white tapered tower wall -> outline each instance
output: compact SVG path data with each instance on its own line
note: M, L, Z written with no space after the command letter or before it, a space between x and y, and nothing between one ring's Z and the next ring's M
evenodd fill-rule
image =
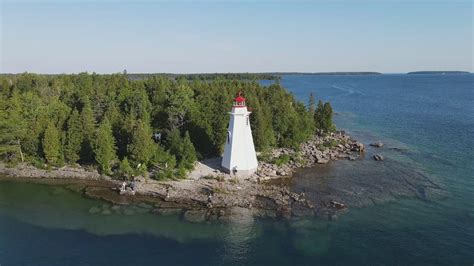
M222 162L222 166L226 171L239 177L246 177L252 175L257 169L258 163L251 131L249 112L245 106L234 106L229 114L230 114L230 120L228 129L228 133L225 145L223 158Z

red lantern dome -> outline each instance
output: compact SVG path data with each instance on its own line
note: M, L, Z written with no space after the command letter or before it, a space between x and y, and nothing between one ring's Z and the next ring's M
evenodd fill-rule
M245 104L245 99L242 95L242 93L243 92L239 91L236 96L236 98L235 98L233 103L233 107L243 107L247 106Z

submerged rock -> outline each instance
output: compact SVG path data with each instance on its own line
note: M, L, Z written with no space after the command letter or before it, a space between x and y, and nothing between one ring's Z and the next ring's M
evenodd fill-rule
M379 161L383 161L384 159L384 157L383 156L379 154L374 154L376 155L373 155L374 160Z
M96 214L102 211L101 210L99 207L95 206L94 206L90 208L89 211L90 214Z
M204 222L206 218L206 215L207 211L205 210L189 210L184 213L184 219L189 222L193 223L197 223Z
M377 142L369 144L371 145L369 146L371 146L379 148L383 147L384 144L380 141Z
M128 215L134 215L135 213L135 211L129 208L125 208L127 209L124 209L123 214Z
M332 208L340 209L344 209L346 207L345 204L337 201L332 201L331 200L330 205Z

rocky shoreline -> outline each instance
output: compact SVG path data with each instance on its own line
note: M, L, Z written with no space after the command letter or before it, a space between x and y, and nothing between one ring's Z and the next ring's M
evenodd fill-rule
M275 149L270 153L266 161L259 162L258 170L252 178L262 178L265 180L280 176L291 176L295 169L301 168L310 167L316 164L325 164L329 162L341 159L356 160L361 153L365 151L365 145L352 138L343 131L336 132L325 135L316 135L310 140L300 145L299 150L285 148ZM280 165L271 162L278 161L279 158L288 158L287 163Z
M286 218L304 216L314 216L331 217L335 214L346 209L345 203L332 200L308 200L304 192L297 193L290 191L285 183L296 169L321 164L325 164L332 160L355 160L365 149L363 144L353 139L342 131L326 135L316 135L310 140L302 144L298 150L290 149L276 149L267 154L265 160L260 161L258 171L247 179L236 179L217 171L214 175L175 181L159 181L140 176L136 178L136 196L125 196L119 195L117 188L121 182L93 171L89 171L79 168L65 167L48 171L24 165L14 168L0 167L0 174L17 179L21 177L25 180L43 179L52 184L62 184L73 183L71 187L89 197L107 201L117 206L131 204L146 204L151 211L159 214L180 213L185 220L192 222L210 221L214 220L225 221L238 209L245 209L255 217L279 217Z

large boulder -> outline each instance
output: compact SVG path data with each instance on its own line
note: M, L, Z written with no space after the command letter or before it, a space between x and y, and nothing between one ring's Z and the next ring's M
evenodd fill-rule
M362 143L358 142L356 142L352 145L351 150L354 151L363 152L365 151L365 147Z

